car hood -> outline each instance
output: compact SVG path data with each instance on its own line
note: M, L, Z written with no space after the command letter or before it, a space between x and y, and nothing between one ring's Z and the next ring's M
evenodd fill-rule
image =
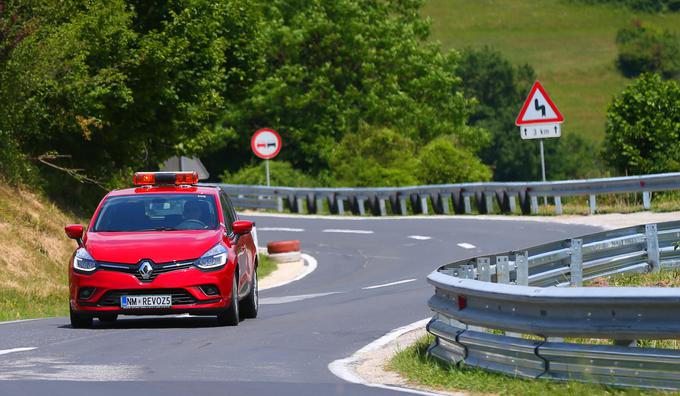
M221 230L188 230L184 231L120 232L88 232L85 242L85 248L96 261L134 264L143 259L148 259L158 263L196 259L200 257L221 240Z

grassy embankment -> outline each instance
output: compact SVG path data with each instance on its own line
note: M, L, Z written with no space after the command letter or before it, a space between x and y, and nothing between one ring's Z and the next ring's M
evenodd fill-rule
M70 257L76 247L76 243L65 236L63 228L66 224L83 222L72 215L66 214L46 199L23 189L15 189L0 184L0 263L0 321L53 316L64 316L68 314L68 285L67 268ZM276 264L265 255L261 255L258 273L261 279L276 269Z
M602 5L590 5L568 0L427 0L423 13L432 19L432 39L441 43L446 48L479 47L489 45L499 50L514 64L529 63L536 71L537 77L544 85L565 117L563 128L565 134L578 133L598 143L603 139L606 108L613 96L621 92L630 81L622 76L616 68L617 49L615 43L616 34L619 29L630 24L631 20L640 19L680 34L680 13L668 14L650 14L635 12L620 6Z
M458 391L467 391L473 394L538 395L556 394L561 395L667 395L680 395L680 391L673 393L634 389L621 389L597 385L572 382L563 383L544 380L529 380L517 379L507 375L497 374L470 367L458 367L446 364L427 356L427 349L434 339L429 335L420 339L413 345L396 354L388 364L387 369L398 372L411 383L439 390ZM624 274L608 278L599 278L589 283L590 286L637 286L680 287L680 271L664 271L656 274ZM639 340L639 346L678 349L680 345L677 340ZM567 339L568 342L599 344L611 344L611 341L592 339Z

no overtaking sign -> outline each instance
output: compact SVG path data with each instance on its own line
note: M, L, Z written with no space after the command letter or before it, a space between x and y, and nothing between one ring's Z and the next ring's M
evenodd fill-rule
M282 143L280 135L275 130L264 128L255 132L251 139L251 147L255 155L263 159L271 159L277 156L281 149Z

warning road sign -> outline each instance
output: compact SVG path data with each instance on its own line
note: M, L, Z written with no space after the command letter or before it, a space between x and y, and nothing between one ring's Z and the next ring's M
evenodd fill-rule
M251 139L251 147L255 155L263 159L270 159L277 156L281 149L282 143L280 135L272 129L264 128L255 132Z
M519 126L535 124L541 124L560 123L564 121L564 118L540 83L537 80L532 87L530 92L516 120L516 125Z

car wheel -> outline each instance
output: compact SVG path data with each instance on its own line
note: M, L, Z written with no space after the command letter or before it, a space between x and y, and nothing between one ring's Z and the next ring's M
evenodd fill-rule
M112 323L116 321L118 316L117 314L109 314L105 315L102 315L98 317L99 319L99 321L106 323Z
M92 316L87 316L79 314L70 309L70 321L72 328L89 328L92 326L93 320Z
M259 295L257 273L256 269L253 273L253 276L250 293L248 295L242 302L241 312L244 318L256 318L258 313L259 303Z
M239 323L239 313L238 292L236 278L236 273L232 281L232 288L230 305L228 309L224 312L217 315L217 320L220 325L237 326Z

